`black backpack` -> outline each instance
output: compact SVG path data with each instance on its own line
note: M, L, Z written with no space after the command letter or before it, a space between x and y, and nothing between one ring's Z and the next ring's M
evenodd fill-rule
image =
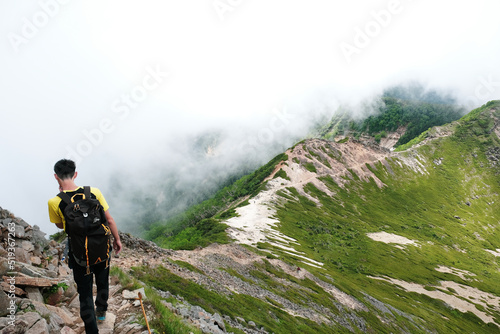
M105 261L109 264L108 260L112 249L110 238L111 232L103 208L98 199L91 197L90 187L86 186L83 193L77 193L70 197L67 193L62 192L57 195L68 205L64 209L63 213L66 221L66 229L69 239L70 250L76 263L87 268L87 274L90 274L90 266Z

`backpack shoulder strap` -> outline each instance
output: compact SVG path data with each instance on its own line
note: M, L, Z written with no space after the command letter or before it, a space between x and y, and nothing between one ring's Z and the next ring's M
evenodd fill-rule
M84 186L84 193L85 199L90 199L91 197L91 193L90 186Z
M71 204L71 199L68 194L67 194L63 191L61 192L57 195L57 196L61 198L65 203L70 204Z

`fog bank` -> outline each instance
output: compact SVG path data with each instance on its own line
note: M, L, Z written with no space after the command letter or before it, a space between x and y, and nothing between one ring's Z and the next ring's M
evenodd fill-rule
M448 1L364 1L351 3L322 0L311 2L281 0L270 3L251 1L142 1L73 2L58 0L42 0L35 2L0 2L0 89L1 130L0 205L52 234L57 229L48 222L47 200L58 192L51 167L62 156L78 161L78 184L99 186L110 202L113 215L134 225L134 206L122 202L125 197L165 206L175 198L185 204L194 199L187 191L201 184L200 196L231 175L264 163L305 135L314 124L330 117L339 105L356 105L382 92L385 88L410 81L422 82L426 87L447 92L470 110L500 96L500 24L497 19L500 4L493 1L477 1L473 4ZM165 184L175 192L165 193Z

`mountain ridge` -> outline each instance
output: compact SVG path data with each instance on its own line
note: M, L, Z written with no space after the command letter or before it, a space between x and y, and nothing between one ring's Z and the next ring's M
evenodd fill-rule
M188 231L216 242L183 250L161 249L151 243L134 238L126 242L128 253L115 261L120 277L145 287L155 306L151 311L154 319L167 319L167 312L183 314L185 307L205 313L215 327L208 327L197 320L191 323L208 333L497 333L500 326L500 290L497 283L500 278L500 214L498 207L500 188L500 145L499 133L500 101L492 101L452 123L429 129L404 147L394 151L348 138L335 142L317 138L303 140L214 198L224 201L217 206L202 207L204 216L192 211ZM168 333L187 333L193 329L173 329L155 320L155 329ZM218 238L224 232L228 239Z
M286 153L289 158L285 161L281 161L275 170L274 175L280 174L283 178L270 182L272 189L278 182L286 188L288 179L294 180L294 158L302 167L303 175L318 173L315 176L305 177L303 184L296 182L291 184L295 190L288 188L288 192L281 195L289 202L294 201L303 208L317 206L324 207L328 198L337 191L345 191L345 184L359 179L362 183L373 183L373 193L387 186L383 181L398 169L410 169L413 174L432 179L444 177L454 177L454 167L448 161L461 156L462 162L458 166L456 178L463 178L462 184L471 184L473 188L463 187L461 192L466 193L472 191L467 197L457 202L458 206L448 205L452 212L445 215L445 219L464 220L463 206L469 208L473 206L472 202L482 199L487 207L486 214L482 216L489 223L484 226L487 230L496 229L492 224L498 217L492 208L498 195L498 171L494 171L497 165L498 140L499 126L498 128L499 101L493 101L465 116L459 121L439 127L433 128L427 131L417 140L415 145L403 151L391 153L382 150L381 159L367 159L364 165L359 162L353 166L348 164L343 165L344 170L336 175L331 173L331 168L325 177L318 176L322 170L330 168L332 161L331 157L325 158L318 146L320 144L332 146L337 145L330 142L311 139L300 143ZM310 251L304 251L307 247L303 247L290 252L290 244L296 246L301 244L296 235L286 233L283 222L292 215L290 211L291 205L284 205L280 213L270 212L275 221L272 226L280 225L278 230L288 238L281 238L282 246L275 238L274 231L269 231L270 241L262 241L261 248L268 248L275 252L282 248L288 247L287 255L296 256L296 262L308 257L308 261L320 261L324 263L324 258L312 257L307 255ZM448 298L443 297L436 299L445 300L448 305L465 313L471 312L487 323L498 323L497 318L485 315L498 312L499 308L496 298L484 291L478 290L473 293L465 289L460 290L456 283L447 283L442 287L428 285L428 289L432 290L445 288L451 291L481 295L486 299L494 302L495 307L490 305L487 312L483 311L487 304L476 306L468 300L471 306L465 307L462 299L466 297L457 292L458 297ZM410 239L397 235L406 233L401 229L397 234L393 233L371 231L374 240L376 235L384 242L388 244L396 244L396 248L406 251L408 246L423 247L421 243L416 244ZM399 286L403 286L409 291L417 291L424 295L434 295L431 293L422 293L425 289L425 284L418 288L406 282L391 278L385 280ZM447 272L463 277L463 272L472 273L465 269L460 269L440 264L435 270ZM474 231L471 236L480 241L486 241L481 231ZM488 179L482 179L484 175L490 174L489 168L493 173L492 184L483 183ZM446 145L446 149L453 153L452 157L439 151L440 145ZM458 253L469 252L457 244L450 244ZM471 149L460 152L454 152L449 145L458 147ZM487 240L490 244L495 244L498 248L498 242L490 236ZM299 220L308 218L302 217L295 219L297 225L304 224ZM496 251L487 248L482 250L496 255ZM301 160L292 154L299 149ZM318 229L318 225L310 224L310 230ZM461 185L454 180L449 179L456 187ZM359 210L359 206L351 205L353 211ZM430 225L430 229L440 230L442 228ZM233 236L240 241L245 236ZM296 209L297 217L303 209ZM279 204L279 200L274 199L273 205ZM441 176L436 174L436 169L440 169ZM487 191L494 186L497 191ZM383 278L372 276L367 276L379 280ZM239 218L232 218L225 223L231 224L231 220ZM330 152L339 152L336 147ZM471 170L471 174L465 173L464 170ZM446 229L438 234L445 233L442 237L446 235ZM462 227L466 227L468 223L462 223ZM348 140L340 145L352 142ZM481 174L475 168L481 168ZM474 160L480 162L475 166ZM343 207L344 202L336 208ZM488 233L496 235L497 231ZM314 243L313 239L309 239L310 243ZM445 243L444 248L450 250ZM316 217L322 217L319 212ZM485 257L483 252L479 257ZM494 133L496 137L489 137ZM408 181L418 178L412 177ZM470 153L470 158L465 154ZM423 208L425 212L429 208ZM436 231L432 235L437 236ZM470 141L475 142L472 146ZM474 180L479 182L475 185ZM459 216L457 210L461 211ZM427 241L431 243L436 241Z

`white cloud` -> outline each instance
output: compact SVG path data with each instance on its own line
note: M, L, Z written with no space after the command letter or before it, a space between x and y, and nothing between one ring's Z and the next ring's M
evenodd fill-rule
M81 182L104 182L112 171L122 169L140 170L150 156L162 159L175 139L213 129L221 130L233 146L269 127L275 108L286 108L297 117L288 126L290 132L276 134L273 139L286 145L292 131L303 134L310 116L331 112L340 101L354 102L380 91L388 85L411 79L421 80L432 86L452 89L461 97L477 104L499 97L500 26L497 16L500 6L496 1L477 1L473 3L396 0L343 2L333 1L221 1L232 6L221 16L210 1L185 2L179 1L84 1L41 0L33 3L5 2L0 3L0 74L1 146L0 205L52 233L46 213L46 200L58 190L52 178L52 164L67 153L67 145L74 148L86 138L83 132L98 128L103 119L110 119L114 128L98 141L82 165ZM123 120L113 109L113 102L142 83L148 66L168 71L170 76L152 91ZM354 44L358 30L371 34L368 43L357 50L348 62L340 47L342 43ZM482 89L480 99L475 92L487 80L495 82L490 91ZM25 207L28 188L32 191L34 206ZM379 17L388 11L392 15L384 21Z

